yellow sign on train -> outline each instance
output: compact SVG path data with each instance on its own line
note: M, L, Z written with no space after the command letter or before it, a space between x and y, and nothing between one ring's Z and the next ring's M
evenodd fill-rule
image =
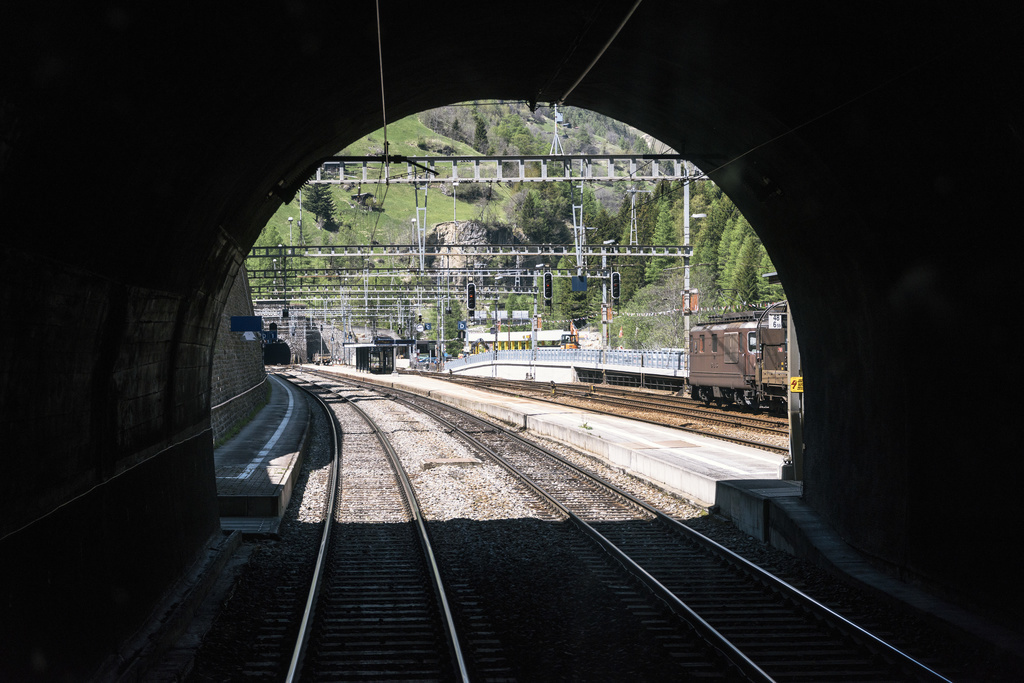
M800 377L790 377L790 389L791 393L804 393L803 380L802 376Z

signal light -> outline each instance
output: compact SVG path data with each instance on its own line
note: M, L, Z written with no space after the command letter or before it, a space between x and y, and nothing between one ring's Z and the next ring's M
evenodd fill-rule
M549 271L544 274L544 299L552 299L552 275Z
M467 306L470 311L473 311L475 308L475 284L471 282L467 284Z
M618 299L620 295L620 272L611 272L611 294L614 299Z
M422 323L422 315L418 315L418 319L417 322Z

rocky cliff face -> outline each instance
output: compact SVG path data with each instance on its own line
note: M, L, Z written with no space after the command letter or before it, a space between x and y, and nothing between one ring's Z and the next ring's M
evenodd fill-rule
M488 231L481 223L471 220L466 221L451 221L438 223L433 226L432 232L436 233L436 237L433 242L439 244L488 244Z
M455 269L472 268L474 264L473 254L466 254L462 247L466 245L485 245L489 243L489 234L484 225L475 221L469 221L453 221L438 223L428 230L428 243L439 245L439 255L434 259L439 259L443 263L447 259L447 267ZM465 283L465 277L456 277L454 282ZM452 244L450 248L445 247Z

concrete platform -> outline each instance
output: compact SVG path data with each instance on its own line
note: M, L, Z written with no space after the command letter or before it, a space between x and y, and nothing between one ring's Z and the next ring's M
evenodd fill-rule
M665 489L711 508L713 512L731 520L739 529L778 548L811 561L849 583L905 603L953 627L1019 656L1024 650L1021 635L949 603L922 589L891 576L842 540L802 499L802 483L779 479L783 457L667 427L660 427L576 409L565 410L551 404L489 393L425 375L372 375L344 366L328 366L315 369L418 393L471 411L476 411L577 447Z
M299 390L276 377L270 376L272 390L269 403L237 435L215 450L214 459L221 525L224 530L238 530L247 535L275 534L281 517L287 507L308 439L310 417L307 403Z
M579 448L656 485L703 506L715 505L718 482L735 479L778 479L784 457L766 451L734 444L668 427L653 425L577 409L560 408L549 403L491 393L420 374L375 375L359 372L349 366L325 366L314 369L343 376L350 376L384 386L399 388L436 399L472 412L480 412L507 423Z

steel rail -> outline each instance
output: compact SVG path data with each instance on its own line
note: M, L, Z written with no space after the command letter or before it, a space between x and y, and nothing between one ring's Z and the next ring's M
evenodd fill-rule
M774 453L785 455L789 453L789 449L746 439L719 434L714 434L680 425L668 424L664 421L650 420L637 417L625 417L627 419L650 424L667 427L703 436L733 443ZM520 393L515 389L503 389L495 387L487 387L482 383L465 383L497 393L564 406L564 404L552 399L532 394ZM624 417L613 411L606 411L595 408L579 408L583 410L590 410L591 412L619 417ZM726 423L735 426L731 421ZM749 429L757 429L753 427L745 427Z
M459 673L459 679L465 683L470 680L464 656L459 640L453 616L433 549L429 539L429 534L426 523L408 475L401 463L400 457L389 440L374 420L354 402L348 401L349 405L359 413L371 429L386 452L393 470L402 487L403 493L411 512L417 528L420 542L431 573L432 582L446 625L446 636L453 661Z
M610 405L634 406L638 405L646 410L683 417L693 417L720 424L781 435L787 437L790 431L767 425L761 426L753 424L746 424L740 420L747 419L754 422L764 422L755 418L721 417L709 413L710 411L676 405L667 405L659 404L654 398L640 397L614 396L591 393L581 389L568 389L559 387L552 395L562 394L570 397L585 399L597 404Z
M323 581L325 563L335 513L336 495L340 473L340 459L341 451L340 434L336 417L322 398L299 386L308 395L313 396L324 411L330 426L333 449L328 499L324 519L324 529L322 534L310 588L300 625L296 642L285 681L291 683L298 680L298 673L307 649L316 604Z
M770 426L786 425L785 418L772 418L770 411L765 417L763 413L748 413L742 410L736 411L726 407L717 409L709 407L701 401L683 396L679 393L657 394L648 391L596 384L591 383L587 385L596 396L625 397L641 400L649 400L666 401L671 405L676 406L683 410L694 411L709 415L732 415L734 419L745 420Z
M864 629L793 586L725 547L616 486L580 468L558 454L532 442L511 430L484 420L458 408L432 399L391 387L387 391L408 395L411 399L435 403L503 433L508 437L544 453L553 459L597 482L613 493L655 516L658 520L710 550L724 559L739 566L758 581L781 592L798 604L830 620L836 629L869 644L875 652L923 680L950 683L949 680L926 665ZM698 621L690 622L699 632L711 634L729 644L725 652L739 652L739 662L722 652L732 662L755 680L773 680L715 629L676 596L597 531L593 529L593 537L612 554L623 561L624 566L637 568L635 574L671 606L681 605L682 616L692 614ZM516 476L530 483L538 494L551 501L577 524L590 527L544 491L533 485L529 478L462 429L439 416L430 416L458 432L489 454ZM354 379L331 377L337 381L363 385ZM364 385L379 392L385 389L375 385ZM407 404L410 402L393 395L394 399ZM748 671L746 661L754 668Z
M533 443L516 433L497 425L498 429L502 430L510 437L541 451L566 466L598 482L619 496L627 499L681 534L688 536L730 562L738 564L761 582L777 589L804 606L834 621L838 627L867 640L898 662L911 668L914 672L925 675L927 680L951 682L922 663L886 642L779 578L741 556L611 483L585 471L557 453Z
M658 520L717 554L724 559L741 567L760 582L779 591L800 605L832 621L834 626L849 636L854 636L868 642L877 652L925 680L951 683L949 680L919 661L837 613L793 586L732 551L629 493L572 463L560 455L541 446L502 426L487 422L460 409L424 396L409 394L416 400L430 401L504 433L508 437L529 447L540 451L565 466L598 483L613 493L655 516ZM719 639L727 644L725 656L753 680L774 680L673 593L611 542L533 483L531 479L464 430L441 417L431 414L431 418L441 422L481 448L517 476L528 482L537 493L552 501L575 522L648 585L672 607L681 609L683 617L700 632L710 634L716 643ZM738 653L737 661L726 653ZM410 404L403 399L395 398L403 403ZM409 393L392 388L396 392Z
M751 681L774 681L771 677L705 620L603 535L548 492L541 485L502 456L457 425L433 413L429 413L430 418L442 424L460 435L467 441L488 455L496 462L525 484L614 557L651 590L696 631L705 642L717 651ZM538 447L499 426L487 424L533 449ZM424 413L423 407L394 395L391 399ZM571 468L617 491L619 490L571 465ZM557 458L559 462L565 463L563 459Z
M555 395L560 394L587 399L597 403L622 400L633 402L656 411L671 414L681 414L699 416L710 421L788 436L789 431L784 422L749 414L744 414L708 408L701 402L675 395L664 395L587 383L583 384L557 383L550 389L535 381L469 376L443 376L439 379L485 389L498 386L530 392Z

